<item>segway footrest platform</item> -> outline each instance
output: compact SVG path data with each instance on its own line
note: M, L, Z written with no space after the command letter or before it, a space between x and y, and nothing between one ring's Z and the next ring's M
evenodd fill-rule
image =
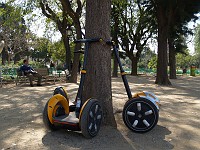
M74 117L74 116L70 114L68 115L63 115L58 117L54 117L53 119L54 123L62 126L65 127L70 130L78 131L80 130L79 123L79 119Z

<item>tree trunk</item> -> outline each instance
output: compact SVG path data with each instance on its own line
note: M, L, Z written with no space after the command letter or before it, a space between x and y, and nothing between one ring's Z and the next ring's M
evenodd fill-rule
M72 83L77 83L77 74L79 66L80 56L80 54L76 53L74 55L73 65L71 74L70 81ZM79 18L80 17L76 18L76 20L74 20L76 32L76 39L81 39L82 37L81 28ZM78 42L75 46L74 52L75 51L77 51L81 49L81 44L79 43Z
M14 57L14 64L16 64L21 58L21 56L19 52L18 53L19 49L18 48L18 50Z
M102 106L103 114L103 124L107 124L116 127L116 124L115 119L113 113L112 96L111 89L111 53L110 46L108 46L105 42L97 42L95 43L91 43L89 47L87 64L86 67L87 71L85 84L84 87L84 96L83 94L84 100L86 100L91 97L95 98L99 100ZM105 41L109 40L110 38L110 16L111 4L111 0L87 0L86 7L86 38L101 38Z
M112 76L114 77L118 77L118 63L116 57L114 57L113 62L113 71Z
M118 40L119 26L119 15L116 10L117 8L117 6L115 5L113 5L113 10L111 10L115 13L113 13L114 17L114 25L113 29L114 28L112 32L113 41L114 41L117 46L118 46ZM114 77L118 77L118 63L116 58L114 54L112 55L114 55L113 64L113 71L112 76Z
M71 61L71 52L70 48L68 35L66 33L62 33L62 39L64 43L66 52L66 58L65 56L66 60L66 70L67 68L70 73L71 70L71 65L70 67Z
M137 62L138 62L136 57L133 57L133 59L131 59L132 65L131 71L131 75L135 76L139 75L137 73Z
M157 69L157 74L155 83L157 84L164 85L171 85L171 84L168 77L167 70L168 63L167 56L167 43L168 31L167 20L165 16L165 12L163 8L159 5L158 8L157 12L158 28L158 52Z
M175 55L175 50L173 42L173 39L171 38L168 39L169 51L169 59L170 73L170 79L177 79L176 74L176 55L175 57L176 53Z
M6 51L7 47L6 45L3 50L1 55L2 57L2 65L4 66L6 64L7 56L8 56Z
M8 52L8 65L10 65L11 59L12 54L9 54Z
M74 57L72 70L70 80L71 83L77 83L77 76L79 64L80 54L76 53L75 55L74 53ZM75 51L78 50L81 45L82 44L78 43L75 45Z

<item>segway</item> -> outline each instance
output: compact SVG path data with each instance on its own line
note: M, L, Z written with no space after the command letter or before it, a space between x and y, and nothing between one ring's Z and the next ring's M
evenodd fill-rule
M125 71L124 71L119 57L118 50L118 49L114 42L110 41L108 41L107 44L112 45L115 56L119 65L120 70L122 79L129 99L125 104L123 110L122 117L123 115L123 120L125 124L128 128L134 132L140 133L144 133L149 131L153 129L157 123L158 122L159 114L159 108L160 102L159 100L153 93L149 92L143 92L137 93L132 96L130 88L127 80Z
M102 108L98 100L93 98L88 99L84 104L83 102L82 95L84 84L86 71L85 67L87 62L88 48L90 43L94 42L98 42L102 40L100 39L83 39L75 41L75 43L84 43L85 45L84 57L83 68L81 71L81 77L79 86L78 91L76 97L75 104L70 105L67 93L63 87L57 87L54 91L53 95L48 101L45 106L43 113L43 121L47 128L51 130L56 130L60 128L65 128L69 130L76 131L81 131L83 135L87 138L91 138L97 135L100 129L100 126L102 118ZM78 52L82 53L81 51L77 51L76 53Z

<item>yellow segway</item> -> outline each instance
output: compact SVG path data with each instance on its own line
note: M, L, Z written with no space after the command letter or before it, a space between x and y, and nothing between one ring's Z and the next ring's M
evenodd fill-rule
M75 41L75 43L84 43L85 45L84 57L83 68L81 72L81 77L79 86L76 98L76 104L74 104L70 105L67 93L64 89L63 87L57 87L54 91L53 95L47 102L44 109L43 114L43 121L47 128L51 130L56 130L60 128L65 128L69 130L76 131L81 131L83 135L87 138L91 138L97 135L100 129L101 121L103 117L102 116L102 108L98 100L91 98L89 99L84 103L83 104L82 95L84 84L86 71L85 67L87 62L87 57L89 44L93 42L98 42L102 39L83 39Z

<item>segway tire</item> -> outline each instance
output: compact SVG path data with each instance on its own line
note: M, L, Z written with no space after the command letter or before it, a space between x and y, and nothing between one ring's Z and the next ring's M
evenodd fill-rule
M54 91L53 95L60 94L63 96L69 101L67 92L62 88L64 87L57 87Z
M49 102L48 100L44 108L43 113L43 122L45 126L48 130L54 131L59 129L58 126L56 126L50 122L48 116L48 112L47 107L48 109L48 102Z
M53 95L60 94L65 97L69 104L69 101L67 93L63 88L64 87L57 87L54 91ZM61 106L63 105L59 105L59 108L58 106L56 113L57 111L57 116L56 117L63 115L65 115L65 111L63 107Z
M80 123L80 125L79 123L83 135L87 138L91 138L96 136L98 133L99 132L102 119L102 109L100 103L95 99L88 99L90 100L86 101L81 110L80 117L79 116Z
M123 109L123 120L125 124L128 128L134 132L139 133L145 133L153 129L156 125L158 121L159 115L159 111L153 102L143 97L137 97L139 98L134 98L126 102Z

